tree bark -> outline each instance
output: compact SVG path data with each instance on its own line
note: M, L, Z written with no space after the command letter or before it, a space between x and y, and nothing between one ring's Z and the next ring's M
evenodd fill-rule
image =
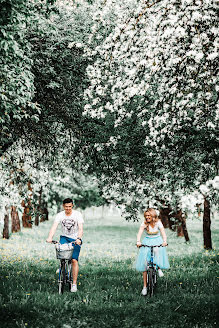
M17 211L15 206L11 206L11 215L12 225L11 227L12 233L17 232L21 231L20 230L20 221L18 213L18 211Z
M170 228L169 223L169 209L166 207L160 209L160 213L159 217L162 222L164 226L164 228Z
M177 213L177 217L178 223L177 228L177 232L179 232L178 236L182 237L184 236L186 241L188 242L189 241L189 237L186 224L186 219L185 214L181 211L183 210L179 210Z
M189 241L189 237L186 224L186 218L181 209L174 213L171 213L172 211L171 207L169 205L160 209L160 218L164 226L164 228L168 228L172 230L173 231L177 231L177 236L180 237L185 237L185 241Z
M189 238L186 222L186 216L182 214L182 225L183 233L186 241L187 243L190 239Z
M164 203L164 208L163 206L160 210L160 214L159 216L164 226L164 228L168 228L173 231L177 231L176 230L175 222L172 219L173 216L174 218L174 215L169 213L171 213L171 211L172 211L170 206L169 205L167 206L166 207Z
M3 234L3 238L5 239L9 239L9 215L7 207L5 207L4 223Z
M211 231L211 226L210 209L210 204L209 200L205 197L204 198L204 206L203 223L203 230L204 248L207 249L212 249Z
M40 221L41 222L43 222L49 219L48 214L47 203L42 204L44 205L42 209L42 215Z

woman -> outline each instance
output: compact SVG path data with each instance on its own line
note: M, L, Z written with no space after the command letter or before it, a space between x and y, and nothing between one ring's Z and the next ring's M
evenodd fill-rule
M158 218L156 210L151 207L144 212L144 216L145 220L141 225L138 232L137 237L137 247L140 247L143 243L143 245L154 246L158 246L162 244L162 246L167 246L167 239L165 231L162 222ZM147 268L147 264L150 260L150 248L146 247L141 247L139 251L138 257L136 263L136 270L143 272L143 284L142 295L147 295L147 276L146 272ZM158 268L158 274L161 278L163 275L162 269L169 269L169 263L167 253L165 247L154 248L154 262ZM145 236L141 244L141 237L144 231L145 232Z

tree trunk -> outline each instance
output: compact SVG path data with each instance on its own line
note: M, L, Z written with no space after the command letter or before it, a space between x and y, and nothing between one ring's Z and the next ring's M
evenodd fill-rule
M3 234L3 238L5 239L9 239L9 215L7 207L5 207L4 223Z
M42 193L42 186L40 189L39 195L39 199L38 203L36 216L35 219L35 225L38 226L39 224L39 218L41 211L41 207Z
M169 221L169 212L170 212L168 207L163 207L165 208L161 208L160 211L159 217L162 222L164 226L164 228L170 228Z
M12 225L11 227L12 233L17 232L21 231L20 230L20 221L18 213L18 211L17 211L15 206L11 206L11 215Z
M202 204L198 204L196 205L197 207L198 217L202 216L201 215L201 209L200 205Z
M43 222L49 219L48 216L47 203L44 203L44 205L42 209L42 215L40 221L41 222Z
M204 206L203 223L203 229L204 247L206 249L212 249L211 231L211 227L210 210L210 204L209 200L205 197L204 198Z
M185 237L186 242L187 241L189 241L189 239L186 223L186 219L184 213L183 214L182 210L179 210L176 215L178 223L177 226L177 236L184 237Z
M182 213L182 225L183 233L186 241L187 243L190 239L189 238L186 222L186 215L183 215Z
M169 206L164 206L164 207L160 209L160 216L159 216L164 226L164 228L169 228L173 231L177 231L177 236L180 237L185 237L185 241L189 241L189 237L186 224L186 218L182 211L183 210L180 210L175 213L171 213L172 211L171 207L168 205Z
M178 224L177 227L177 237L184 237L183 229L181 224Z

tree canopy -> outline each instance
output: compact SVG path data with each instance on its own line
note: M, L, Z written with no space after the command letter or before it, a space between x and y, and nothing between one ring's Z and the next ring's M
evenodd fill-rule
M25 1L1 0L3 16L0 21L1 32L0 36L1 54L0 76L1 84L0 96L1 100L1 137L0 152L5 156L3 165L6 176L10 177L10 170L6 169L8 163L14 164L11 158L17 147L23 150L23 160L31 154L36 172L49 169L66 174L63 166L81 174L96 176L104 198L114 199L120 204L125 203L135 217L138 209L150 203L169 202L176 205L182 202L183 195L199 190L200 186L214 180L218 173L218 125L217 24L217 4L212 0L168 0L146 1L140 0L74 1ZM211 184L210 190L217 190L216 184Z

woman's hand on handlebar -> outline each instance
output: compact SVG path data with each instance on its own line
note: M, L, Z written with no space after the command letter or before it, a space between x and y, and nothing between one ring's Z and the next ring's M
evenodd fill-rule
M139 240L136 244L138 248L139 247L142 245L140 241Z
M51 238L47 238L46 241L48 243L52 243L52 239Z
M162 245L163 247L168 245L167 242L163 242Z

